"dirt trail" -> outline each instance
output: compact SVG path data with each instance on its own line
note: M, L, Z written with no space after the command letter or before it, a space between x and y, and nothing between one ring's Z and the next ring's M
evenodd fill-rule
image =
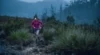
M16 50L12 48L15 48L17 46L8 46L10 47L7 46L6 50L5 55L7 54L8 55L14 55L12 54L17 55L54 55L50 53L47 53L47 46L43 44L41 44L37 42L36 43L36 39L33 43L30 43L32 44L26 47L22 50ZM41 38L43 35L40 35ZM43 40L43 39L40 38L40 40ZM34 36L34 35L33 34L33 36ZM40 41L40 42L41 42L42 41ZM40 44L40 45L39 46L39 44ZM9 50L10 50L10 51L9 52Z

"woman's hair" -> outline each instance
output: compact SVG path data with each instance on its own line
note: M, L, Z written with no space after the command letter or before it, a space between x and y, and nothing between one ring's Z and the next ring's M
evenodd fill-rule
M34 18L39 19L37 15L35 15L33 19L36 19Z
M40 18L34 17L34 19L38 19Z

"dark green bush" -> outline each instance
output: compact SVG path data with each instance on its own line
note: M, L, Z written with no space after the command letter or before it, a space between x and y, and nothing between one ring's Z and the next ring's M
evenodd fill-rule
M52 41L55 34L55 29L54 28L50 28L46 29L46 27L43 31L43 36L46 42Z
M22 43L32 40L31 37L32 39L32 37L28 30L26 29L20 29L16 31L12 31L9 37L7 38L10 39L11 42L16 43Z
M5 29L5 33L8 35L9 35L11 31L14 31L23 27L24 25L24 20L16 19L9 19L11 20L7 20L9 21L5 23L1 26L4 31Z
M95 50L95 52L97 48L98 50L98 46L100 46L99 42L100 43L99 39L100 40L99 34L98 34L94 32L85 31L79 27L80 28L75 28L74 26L72 27L68 27L70 28L66 27L68 28L64 30L66 31L62 31L62 34L57 37L53 40L53 44L51 45L53 45L53 49L57 51L64 49L64 50L68 50L73 52L77 52L81 51L81 52Z

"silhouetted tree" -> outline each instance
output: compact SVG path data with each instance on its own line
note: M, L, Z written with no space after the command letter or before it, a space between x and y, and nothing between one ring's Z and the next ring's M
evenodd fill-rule
M60 8L60 18L62 18L63 8L61 3Z
M56 21L56 20L55 16L50 16L52 17L48 17L47 20L48 21Z
M95 25L98 27L100 27L100 17L98 17L95 21Z
M47 10L46 8L42 15L42 21L45 22L47 21L47 16L48 18L47 14Z
M51 16L55 16L56 14L53 6L51 4Z
M38 18L37 13L36 15L35 13L34 18Z
M56 17L55 16L56 14L53 6L51 4L51 8L50 13L51 11L51 16L47 18L47 22L50 24L55 24L56 22Z
M70 24L74 24L75 22L75 20L73 16L67 16L67 22Z
M90 4L93 5L99 0L90 0Z

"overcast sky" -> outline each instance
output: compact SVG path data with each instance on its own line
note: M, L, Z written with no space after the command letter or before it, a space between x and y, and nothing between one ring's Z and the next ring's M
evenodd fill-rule
M30 3L34 3L42 1L44 0L42 0L18 0L21 1Z
M64 9L66 4L70 4L68 5L72 4L69 2L78 1L76 0L0 0L0 15L4 15L17 16L21 16L25 17L23 16L28 17L33 17L34 14L42 15L45 9L47 9L48 13L49 14L50 14L51 4L52 4L55 9L55 12L58 13L59 12L59 8L62 3L63 9Z
M63 5L63 7L65 7L65 4L68 4L68 3L66 3L66 2L69 2L73 0L0 0L0 15L14 15L14 16L33 16L36 13L40 15L44 12L44 9L47 9L48 11L50 11L51 7L50 7L51 6L51 3L55 8L57 13L59 11L59 7L62 4ZM47 12L50 13L50 12ZM67 1L65 2L65 1ZM62 3L63 3L63 4ZM13 5L12 5L13 4ZM64 9L64 8L63 8Z
M44 1L58 1L59 0L19 0L20 1L24 2L33 3ZM62 1L70 3L71 1L75 1L73 0L60 0L59 1Z

